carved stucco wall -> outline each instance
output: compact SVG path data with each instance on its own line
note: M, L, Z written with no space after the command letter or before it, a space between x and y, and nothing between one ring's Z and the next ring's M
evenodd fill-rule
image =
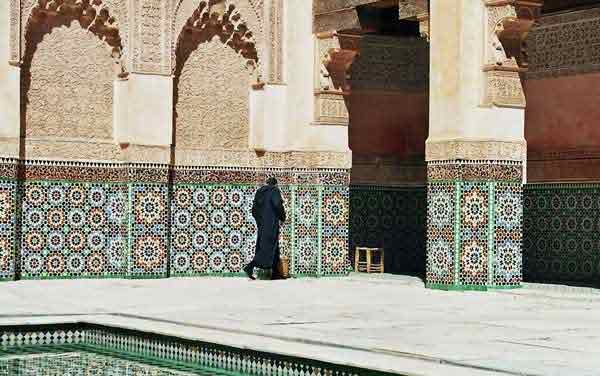
M226 6L232 4L239 11L247 25L252 32L256 43L256 49L261 60L264 60L265 40L264 36L263 3L264 0L225 0ZM179 36L184 26L193 13L199 6L202 0L174 0L176 3L174 10L172 29L173 36L171 49L172 63L174 69L176 65L176 50Z
M99 160L114 160L119 158L120 149L112 139L113 121L113 82L122 71L123 44L125 32L120 31L119 16L127 19L124 2L112 0L99 0L89 4L84 2L63 3L56 0L38 3L27 0L21 2L20 31L21 36L20 59L21 71L21 126L25 136L24 158L37 158Z
M217 40L202 44L193 52L183 67L179 80L178 99L176 105L176 143L177 147L208 149L248 149L248 108L250 77L246 64L247 60Z
M110 9L110 13L114 18L117 27L121 30L120 36L122 40L122 45L127 49L129 38L128 31L129 27L128 1L120 0L101 0L101 8L106 8ZM20 1L20 14L21 12L20 20L21 24L20 31L21 45L26 46L26 37L25 32L27 29L27 25L33 8L38 4L38 0L12 0L16 4L11 4L14 10L17 2ZM25 53L24 48L22 48L21 53Z
M71 26L56 28L39 43L31 64L31 85L24 100L28 101L26 113L26 136L98 139L108 139L112 137L112 114L113 62L104 43L93 34L82 29L75 21Z

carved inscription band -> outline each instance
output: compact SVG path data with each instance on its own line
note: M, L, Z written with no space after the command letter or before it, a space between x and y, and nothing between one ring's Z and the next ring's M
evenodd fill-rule
M448 141L435 141L426 143L426 161L456 160L495 160L522 161L526 160L526 141L481 141L459 140L450 140Z

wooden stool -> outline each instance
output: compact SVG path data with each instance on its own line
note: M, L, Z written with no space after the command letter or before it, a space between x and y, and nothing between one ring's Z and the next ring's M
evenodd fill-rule
M379 248L356 247L355 256L355 272L362 272L373 273L375 272L384 273L384 248ZM375 253L379 253L379 263L373 263L373 257ZM365 261L361 261L361 256L364 252L365 256Z

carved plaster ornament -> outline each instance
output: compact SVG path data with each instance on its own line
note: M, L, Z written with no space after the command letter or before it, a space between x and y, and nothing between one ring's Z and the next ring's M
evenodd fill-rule
M249 30L238 9L232 4L227 5L224 0L211 0L209 1L202 1L187 22L180 36L179 45L184 45L190 43L197 46L199 44L215 38L220 39L223 43L224 48L231 48L246 60L245 66L248 70L253 82L259 83L261 79L257 52L253 33Z
M526 55L524 51L524 41L536 18L540 12L542 2L538 0L508 0L504 1L492 0L486 0L487 24L487 32L485 64L483 68L485 75L485 94L483 100L483 105L490 106L524 108L526 103L520 75L526 68Z
M36 5L32 10L30 18L28 22L27 32L31 32L35 30L45 29L49 32L54 27L66 22L77 20L82 28L92 33L107 44L107 49L115 64L114 69L115 75L122 78L127 76L122 59L122 44L119 29L116 20L110 13L109 9L104 5L102 0L38 0Z
M361 35L343 34L335 32L317 34L315 56L315 80L314 84L315 94L315 119L317 124L324 125L348 125L349 116L347 96L351 91L350 78L350 69L361 45Z
M502 66L504 62L508 59L503 45L498 36L498 32L494 32L491 36L491 40L492 54L494 57L496 65ZM501 27L501 24L497 25Z
M320 84L321 90L325 91L332 90L334 86L333 82L328 66L331 62L331 56L329 52L321 59L320 72Z

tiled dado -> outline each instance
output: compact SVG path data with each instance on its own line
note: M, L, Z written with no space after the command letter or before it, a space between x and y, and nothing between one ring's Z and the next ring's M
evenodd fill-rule
M571 283L598 286L600 281L600 183L562 183L560 184L528 184L524 186L524 239L523 246L524 280L530 282L555 283Z
M306 375L323 376L393 375L388 373L310 359L251 350L187 339L94 324L82 323L67 324L16 326L0 326L0 368L4 364L3 357L15 358L14 353L23 359L43 359L43 353L49 354L53 358L62 354L77 354L83 357L90 356L109 356L115 364L124 360L161 367L176 372L164 374L175 374L179 370L186 370L185 374L227 374L263 376L302 376ZM90 370L94 374L114 374L109 371L115 368L109 362L97 361ZM30 363L32 369L47 372L51 370L35 367L42 363ZM68 362L54 362L59 368L68 366ZM73 369L79 373L83 370ZM28 356L36 353L35 357Z
M212 168L172 168L162 165L35 162L20 164L15 161L4 160L0 167L0 227L0 278L7 279L130 277L135 278L157 278L172 275L224 275L239 274L243 265L253 257L256 229L250 211L255 190L270 176L278 177L290 218L282 230L281 243L282 253L290 257L292 275L334 275L347 273L349 266L347 254L348 190L348 172L344 170L303 170Z
M435 162L428 165L427 255L426 276L427 286L431 288L448 289L469 289L506 288L519 287L522 280L522 164L515 162Z

